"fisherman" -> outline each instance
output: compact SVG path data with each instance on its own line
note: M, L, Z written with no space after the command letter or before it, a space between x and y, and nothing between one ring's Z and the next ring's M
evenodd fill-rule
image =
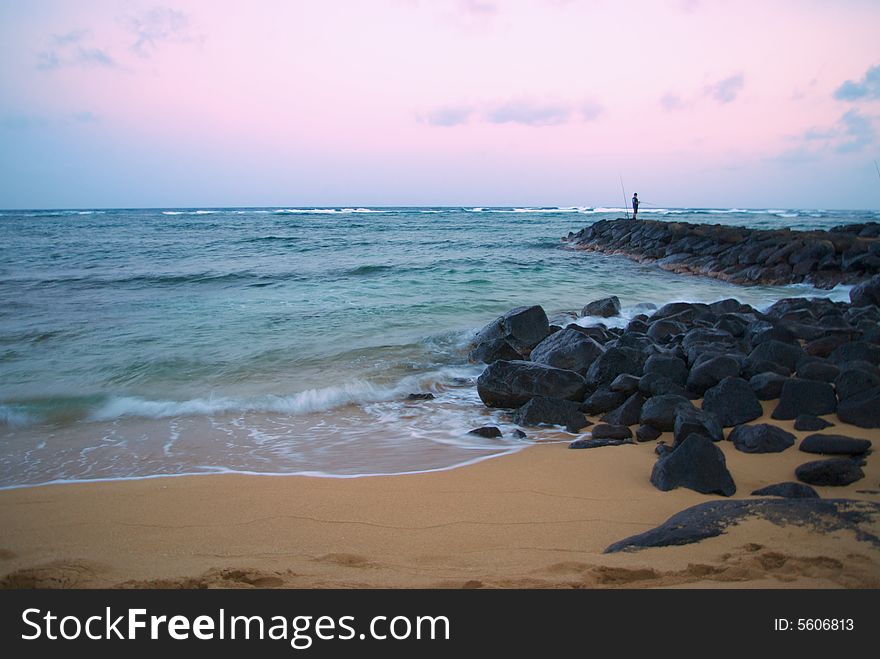
M632 198L633 220L637 219L637 216L639 205L638 193L634 193Z

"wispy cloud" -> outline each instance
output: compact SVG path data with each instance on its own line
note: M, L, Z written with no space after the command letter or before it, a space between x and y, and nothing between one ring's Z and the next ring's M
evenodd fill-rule
M741 73L737 73L712 84L706 86L705 91L706 94L721 104L726 104L735 100L744 87L744 75Z
M448 127L466 124L469 120L473 112L473 108L460 106L454 107L450 106L435 109L419 116L419 120L430 125L435 126Z
M580 110L580 114L583 120L588 121L594 121L600 117L605 111L604 107L597 101L592 99L588 99L581 104Z
M834 92L834 98L838 100L847 101L872 100L880 99L880 64L869 69L859 82L847 80Z
M497 124L511 123L532 126L547 126L565 123L569 118L571 114L570 108L562 104L550 103L539 103L525 99L508 101L496 106L487 113L486 117L489 122Z
M37 69L44 71L50 71L69 66L95 66L111 68L116 65L115 60L106 49L97 46L93 43L91 31L84 29L78 29L62 34L52 36L48 47L37 53Z
M130 48L138 55L145 58L151 56L163 42L189 43L197 40L191 32L191 23L189 17L183 12L170 8L156 6L138 15L128 17L125 23L135 39Z
M824 127L814 127L789 138L795 145L774 156L771 160L786 163L799 163L817 160L821 155L834 153L843 155L859 152L877 142L877 132L874 126L874 118L861 113L856 109L851 109L842 115L834 124Z
M486 0L459 0L458 5L461 10L467 13L482 15L495 15L498 11L498 6L493 2Z
M677 93L671 92L666 92L660 99L660 104L663 109L670 112L680 110L686 107L685 101Z
M837 153L848 153L860 151L875 141L876 132L870 119L854 108L845 113L838 123L843 140L836 147Z

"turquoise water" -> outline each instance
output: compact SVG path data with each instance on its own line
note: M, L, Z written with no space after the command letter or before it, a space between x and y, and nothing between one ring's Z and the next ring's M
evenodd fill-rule
M39 211L1 211L0 221L0 487L67 480L231 471L351 476L442 468L517 448L521 442L478 439L465 433L475 423L507 421L479 405L472 383L480 369L465 363L465 347L474 330L513 306L540 303L550 314L577 309L595 297L616 293L626 307L641 302L718 299L733 296L760 306L787 295L814 293L844 298L846 289L818 293L805 286L738 288L713 280L680 277L624 259L568 250L559 239L597 220L620 216L621 209L492 209L448 208L294 209L272 208ZM815 228L880 219L877 212L643 208L641 214L661 219L771 227ZM434 391L436 400L417 404L402 399L415 391Z

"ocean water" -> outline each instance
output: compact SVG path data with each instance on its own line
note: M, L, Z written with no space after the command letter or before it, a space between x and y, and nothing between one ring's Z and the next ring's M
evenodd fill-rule
M821 292L806 286L740 288L710 279L678 276L624 259L566 249L560 238L595 221L621 216L622 208L242 208L202 209L0 211L0 488L63 481L224 472L353 476L443 469L511 451L535 441L569 441L571 436L550 429L531 432L528 440L486 440L466 431L489 422L511 429L505 414L482 407L473 383L482 368L466 363L466 347L475 330L513 306L541 303L552 317L605 295L618 294L624 306L623 323L642 302L709 301L731 297L763 307L784 296L812 294L846 299L847 288ZM759 227L826 228L840 224L880 220L878 212L770 209L643 209L643 217ZM435 400L406 401L408 393L431 391Z

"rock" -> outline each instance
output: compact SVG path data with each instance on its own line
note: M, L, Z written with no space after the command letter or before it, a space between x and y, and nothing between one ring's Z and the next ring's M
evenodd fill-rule
M708 438L695 434L688 437L670 453L659 458L654 467L651 476L651 481L659 490L666 491L680 487L685 487L706 494L718 494L729 497L735 493L736 487L728 470L723 452Z
M757 345L751 352L748 358L750 363L771 362L784 366L793 372L796 368L799 361L803 358L805 354L803 350L798 344L786 343L776 340L768 340Z
M717 385L706 391L703 400L702 409L714 413L723 427L728 427L742 424L759 417L763 414L763 409L755 393L746 381L737 377L726 377Z
M824 335L809 341L804 347L805 352L809 355L826 358L837 348L851 340L849 334L844 334L839 334Z
M643 425L649 425L661 431L673 431L677 412L679 406L693 407L692 403L686 397L675 395L659 395L646 400L641 411L639 422Z
M511 433L511 434L514 438L523 439L527 438L527 434L521 430L519 429L514 429Z
M611 390L629 395L638 391L640 378L629 374L620 374L610 385Z
M431 400L435 398L435 394L428 392L423 393L411 393L407 396L407 400L415 401L418 400Z
M575 372L526 361L502 361L491 363L477 379L478 394L486 406L514 408L523 405L536 396L578 401L582 400L587 388L584 378Z
M515 352L517 358L528 356L532 348L538 345L549 334L549 322L542 307L536 305L529 307L518 307L501 316L486 326L477 334L472 343L473 347L469 354L469 359L474 362L481 361L489 363L498 359L511 359L511 349Z
M633 435L629 427L623 425L619 425L604 423L599 423L591 428L591 434L594 439L604 439L627 440L632 439Z
M837 415L840 420L863 428L880 428L880 386L851 396L840 402L837 411Z
M615 409L624 403L627 399L626 395L620 392L614 392L607 389L598 389L586 399L580 408L583 413L594 415L603 414Z
M567 327L549 336L539 343L530 353L530 361L554 367L575 371L583 375L604 350L602 346L595 340L570 327Z
M769 400L779 398L783 385L790 378L771 372L766 372L752 376L749 380L749 385L755 393L759 400Z
M864 474L859 463L849 458L833 458L835 459L822 460L805 463L797 467L795 473L798 480L815 486L845 486L863 478Z
M618 347L608 347L592 364L586 374L586 379L589 384L595 386L610 385L620 374L628 374L637 376L641 375L641 366L633 356L630 350Z
M500 429L494 426L484 426L469 431L468 434L476 435L487 438L497 438L502 436Z
M610 446L617 446L632 443L628 440L604 439L578 439L569 444L569 449L586 449Z
M853 306L860 307L871 305L880 306L880 274L874 276L870 279L866 280L852 288L850 292L850 299Z
M825 360L813 360L799 366L797 370L797 377L803 379L820 381L825 382L833 382L840 373L840 369L834 364Z
M606 549L604 553L611 553L653 547L678 546L690 544L721 535L730 527L748 519L760 519L768 521L777 526L794 526L811 529L820 534L827 535L840 531L852 533L860 540L876 547L880 546L880 539L875 535L877 519L880 515L880 503L845 499L794 498L771 499L764 498L707 501L678 513L656 528L614 543Z
M636 432L636 439L640 442L644 442L653 441L660 437L662 433L661 431L649 425L640 425Z
M536 426L542 424L564 426L568 432L576 433L588 424L587 420L579 408L578 403L567 400L563 400L539 396L535 396L513 413L513 423L524 426Z
M833 434L813 434L806 437L801 443L799 449L803 452L827 455L838 455L861 456L871 450L872 442L868 440Z
M800 431L810 431L821 430L825 428L833 426L834 424L819 417L808 414L800 414L795 420L794 425L794 429Z
M690 399L696 396L688 391L682 386L659 373L653 372L641 377L639 383L639 390L644 396L649 398L654 396L667 395L676 395Z
M740 375L740 363L735 359L729 356L724 355L710 358L694 366L691 370L687 380L687 388L698 394L702 394L708 389L716 385L726 377L735 377Z
M664 319L660 319L650 323L647 335L648 336L659 343L667 343L673 337L684 333L687 329L685 325L681 322Z
M645 399L640 393L636 392L629 397L622 405L602 417L602 421L610 424L628 426L638 423L640 418Z
M875 388L880 387L880 375L869 370L855 369L846 369L841 372L834 382L838 399L842 402L863 392Z
M735 448L745 453L776 453L781 452L795 444L795 436L785 430L769 424L755 424L753 425L738 425L730 433L728 439L733 442Z
M706 437L714 442L723 440L723 430L717 418L713 413L703 410L699 410L691 406L682 405L676 409L674 428L674 443L676 447L690 435L697 434Z
M587 304L582 311L582 316L596 316L605 318L619 315L621 306L617 295L608 297L593 301Z
M805 484L794 482L785 482L771 485L752 491L751 496L776 496L790 499L811 498L817 499L819 496L815 489Z
M860 361L868 362L875 365L880 364L880 346L875 344L861 341L853 341L842 345L835 349L831 354L829 359L836 364L840 365L847 362Z
M810 380L796 379L789 379L783 386L779 403L771 415L773 419L786 420L794 419L801 414L811 414L817 416L833 413L837 408L837 399L833 388L829 383Z

